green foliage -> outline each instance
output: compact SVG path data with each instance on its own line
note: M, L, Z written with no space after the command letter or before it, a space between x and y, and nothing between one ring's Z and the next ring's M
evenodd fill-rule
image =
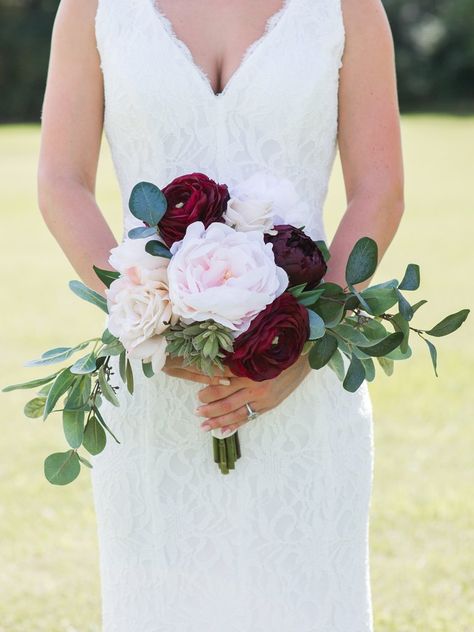
M139 182L132 189L129 200L129 209L133 216L152 227L157 226L166 211L167 205L167 201L161 190L154 184L147 182Z
M93 289L89 288L81 282L76 280L71 280L69 284L70 289L78 296L84 300L93 304L100 308L100 309L106 313L108 313L107 303L106 299Z
M378 248L376 242L372 239L368 237L362 237L357 241L348 258L345 274L346 281L349 286L363 282L373 275L377 266L378 256Z
M107 270L99 268L93 264L93 269L97 276L104 284L108 288L110 287L111 283L119 277L120 273L116 271Z
M49 482L56 485L64 485L69 483L76 479L80 472L80 463L77 453L72 449L65 452L59 452L51 454L45 459L44 466L44 474Z
M150 254L154 256L163 257L170 259L172 255L170 251L164 244L157 240L151 240L146 243L145 247L145 251Z

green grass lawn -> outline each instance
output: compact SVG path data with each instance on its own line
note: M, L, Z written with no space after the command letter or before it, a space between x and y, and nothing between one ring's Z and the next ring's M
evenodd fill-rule
M392 379L382 374L370 387L373 399L376 455L370 529L373 604L377 632L472 632L474 628L474 466L474 401L472 396L474 316L451 337L439 339L439 379L434 376L425 344L414 344L414 359L398 365ZM0 495L0 632L90 632L99 630L100 605L97 543L89 473L85 470L71 486L53 487L43 477L43 459L51 452L66 449L58 416L43 422L24 418L21 411L30 391L1 394ZM377 273L375 282L401 276L408 261L421 264L422 288L413 296L430 299L414 321L422 327L433 325L448 312L472 306L474 258L474 117L419 116L402 118L406 181L406 208L404 220ZM22 363L52 346L67 345L96 333L104 323L100 312L75 298L67 287L67 280L77 277L43 223L36 205L36 168L40 130L35 126L0 127L0 155L2 228L0 232L2 340L1 386L38 375L38 370L24 368ZM104 146L98 182L97 200L119 237L120 233L120 200L108 153ZM336 165L325 210L329 237L345 209L341 173Z

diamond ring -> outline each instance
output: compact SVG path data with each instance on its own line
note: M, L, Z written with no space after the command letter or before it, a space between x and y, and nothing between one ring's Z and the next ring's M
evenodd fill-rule
M248 413L248 415L247 420L249 421L254 419L258 417L259 415L259 413L253 410L249 403L246 403L245 405L247 409Z

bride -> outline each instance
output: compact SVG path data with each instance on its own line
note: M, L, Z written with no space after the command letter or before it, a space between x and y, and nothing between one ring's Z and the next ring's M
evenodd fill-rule
M42 138L38 174L39 204L46 223L84 283L104 293L91 267L112 268L107 257L117 243L95 200L96 171L103 129L109 144L123 201L123 238L135 222L126 205L134 183L145 180L162 187L179 175L199 171L230 186L257 181L275 183L275 202L298 214L312 239L326 239L322 213L330 174L339 147L348 205L330 245L331 256L325 280L343 284L347 256L359 237L369 235L377 241L381 258L393 238L403 213L403 172L392 35L380 0L62 0L56 17L42 118ZM92 479L99 541L102 597L102 629L106 632L366 632L373 630L368 540L373 461L372 409L366 381L356 393L346 392L330 368L312 372L305 356L275 379L256 383L229 373L213 379L169 360L160 374L148 379L137 372L134 397L120 389L121 408L104 403L104 415L122 443L109 442L105 451L93 459ZM227 477L219 473L210 455L209 428L239 428L242 457Z

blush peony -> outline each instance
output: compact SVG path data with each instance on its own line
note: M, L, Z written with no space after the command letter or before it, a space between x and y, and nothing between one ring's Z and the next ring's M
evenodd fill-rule
M111 284L109 288L105 291L109 313L108 324L109 331L121 341L130 358L137 358L151 363L155 374L163 367L166 357L165 353L166 341L162 334L166 331L170 323L174 324L178 320L172 313L169 297L167 271L168 259L153 257L161 262L161 266L154 269L147 269L136 266L127 268L123 274Z
M249 232L237 232L225 224L217 223L211 224L206 230L202 222L196 222L188 227L184 239L172 246L171 251L173 255L168 268L169 292L174 314L182 318L184 322L201 321L211 319L237 332L242 332L247 328L250 320L285 290L288 284L288 275L276 265L271 244L264 244L263 233L255 231Z
M307 309L300 304L289 292L285 292L252 320L248 329L234 340L234 348L233 353L228 355L225 362L235 375L259 381L275 378L285 369L289 368L298 359L309 336L309 319Z

